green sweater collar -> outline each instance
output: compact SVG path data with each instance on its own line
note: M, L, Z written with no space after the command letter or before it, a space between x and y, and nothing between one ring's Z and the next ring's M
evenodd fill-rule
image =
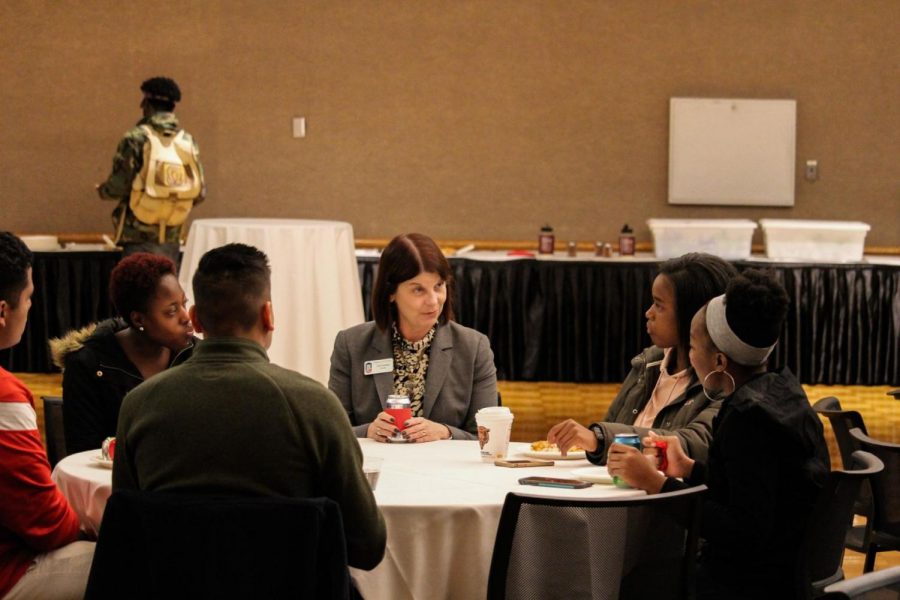
M233 337L218 337L216 338L203 340L195 346L190 362L205 361L257 362L268 363L269 359L266 350L256 342L245 338Z

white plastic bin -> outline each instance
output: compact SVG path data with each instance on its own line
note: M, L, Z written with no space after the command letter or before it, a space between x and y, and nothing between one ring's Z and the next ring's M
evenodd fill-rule
M777 259L793 259L809 261L853 262L862 260L866 235L871 226L862 222L779 219L759 219L764 236L767 257Z
M654 237L654 247L656 256L660 258L672 258L691 252L704 252L728 259L745 259L750 257L752 236L757 226L755 222L745 219L648 219L647 223Z
M20 238L32 252L47 251L55 251L61 249L57 236L47 235L24 235Z

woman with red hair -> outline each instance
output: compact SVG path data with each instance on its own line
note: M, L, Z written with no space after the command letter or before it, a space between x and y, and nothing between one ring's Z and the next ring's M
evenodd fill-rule
M174 263L166 257L145 253L136 253L123 259L112 271L109 291L111 301L120 317L86 327L51 342L51 350L55 363L64 369L63 386L66 449L69 454L100 447L104 439L115 435L119 411L123 397L135 387L152 376L186 360L191 354L195 340L191 323L186 310L186 297L178 282Z

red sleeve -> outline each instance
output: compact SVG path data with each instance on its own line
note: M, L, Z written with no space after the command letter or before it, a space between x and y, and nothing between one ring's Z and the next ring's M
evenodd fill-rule
M0 368L0 498L0 527L19 536L28 547L40 552L52 550L76 540L79 529L78 517L50 477L50 466L40 438L31 394L25 386L11 375Z

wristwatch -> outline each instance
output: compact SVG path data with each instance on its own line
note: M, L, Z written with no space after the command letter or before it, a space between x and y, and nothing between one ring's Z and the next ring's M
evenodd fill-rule
M604 450L605 446L605 436L601 427L597 424L593 424L588 428L595 434L597 441L597 449L591 454L602 454Z

